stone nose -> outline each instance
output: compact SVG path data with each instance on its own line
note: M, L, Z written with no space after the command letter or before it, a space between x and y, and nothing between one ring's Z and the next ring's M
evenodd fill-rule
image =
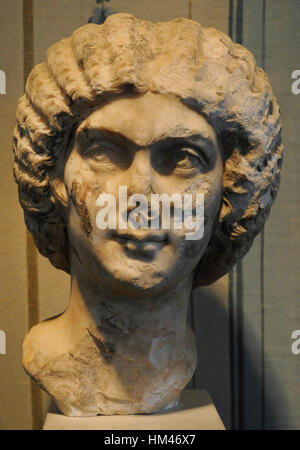
M130 167L127 171L126 178L127 188L128 192L128 196L135 194L140 194L149 195L152 191L152 171L153 169L151 165L151 154L150 149L147 148L137 151Z

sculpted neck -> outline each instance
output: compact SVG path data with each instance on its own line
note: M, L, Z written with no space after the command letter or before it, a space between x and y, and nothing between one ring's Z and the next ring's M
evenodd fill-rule
M72 272L70 307L61 315L35 326L23 343L23 364L28 373L39 382L48 393L53 396L59 408L64 414L78 416L105 414L121 414L148 413L173 406L178 401L180 393L192 377L196 364L196 351L193 333L186 324L187 312L192 286L192 279L184 280L168 293L150 298L130 298L104 289L102 285L91 280L89 275L78 272ZM48 345L40 345L47 335Z
M187 325L187 312L192 286L192 278L181 282L168 293L153 298L132 298L105 291L102 286L96 286L85 277L73 273L70 306L64 315L65 325L70 331L70 335L78 344L73 343L72 353L77 361L86 360L93 361L94 372L93 379L100 380L92 385L94 390L96 386L95 403L90 411L105 414L119 414L146 413L173 406L178 401L180 393L192 377L196 364L196 351L193 333ZM57 402L59 406L65 413L70 414L70 406ZM84 414L81 409L76 408L76 415Z
M126 296L107 290L101 285L94 283L81 273L72 273L70 304L64 315L72 332L72 336L78 336L87 331L93 337L100 339L107 351L119 351L133 358L143 358L148 355L153 345L153 339L164 339L166 343L165 348L172 351L169 345L170 341L175 347L184 345L187 331L187 313L192 287L192 277L181 282L171 290L166 293L154 297L138 298ZM143 343L141 346L141 338Z

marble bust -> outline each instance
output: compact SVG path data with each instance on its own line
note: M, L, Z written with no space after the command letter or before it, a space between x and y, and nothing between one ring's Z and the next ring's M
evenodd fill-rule
M182 390L192 377L196 364L196 349L192 330L187 325L187 309L192 290L199 286L208 285L227 273L248 250L265 223L278 190L282 155L280 113L266 74L257 66L251 53L221 32L186 19L154 24L136 18L129 14L114 14L103 25L87 24L51 47L47 52L45 61L35 67L28 78L24 95L19 99L13 147L15 156L14 171L26 223L40 252L56 267L71 274L70 306L61 314L35 325L26 336L23 343L23 364L27 373L52 396L63 413L72 416L148 413L176 405ZM203 232L197 240L186 239L185 221L181 228L123 226L122 217L128 217L140 204L127 202L126 207L117 217L115 227L102 228L98 227L99 195L111 195L121 204L119 187L126 187L125 200L135 193L148 200L154 194L203 195ZM135 221L145 223L145 214ZM148 209L146 223L153 217ZM175 214L171 207L171 225Z

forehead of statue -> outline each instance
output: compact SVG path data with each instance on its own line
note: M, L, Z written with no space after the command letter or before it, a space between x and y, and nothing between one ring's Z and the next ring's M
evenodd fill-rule
M120 96L93 111L80 125L76 133L80 134L84 129L97 130L105 129L116 133L123 136L134 143L139 146L147 146L153 143L168 137L182 137L194 135L201 135L205 139L214 143L217 142L215 131L205 118L193 110L184 105L180 99L173 96L162 94L155 94L151 92L146 92L148 93L136 96Z

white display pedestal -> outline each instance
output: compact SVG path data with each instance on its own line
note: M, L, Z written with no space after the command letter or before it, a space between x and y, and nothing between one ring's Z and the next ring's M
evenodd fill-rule
M186 390L182 392L179 406L175 409L164 412L149 414L125 415L86 417L69 417L60 413L48 412L44 426L44 430L225 430L224 426L217 412L207 391L203 390Z

